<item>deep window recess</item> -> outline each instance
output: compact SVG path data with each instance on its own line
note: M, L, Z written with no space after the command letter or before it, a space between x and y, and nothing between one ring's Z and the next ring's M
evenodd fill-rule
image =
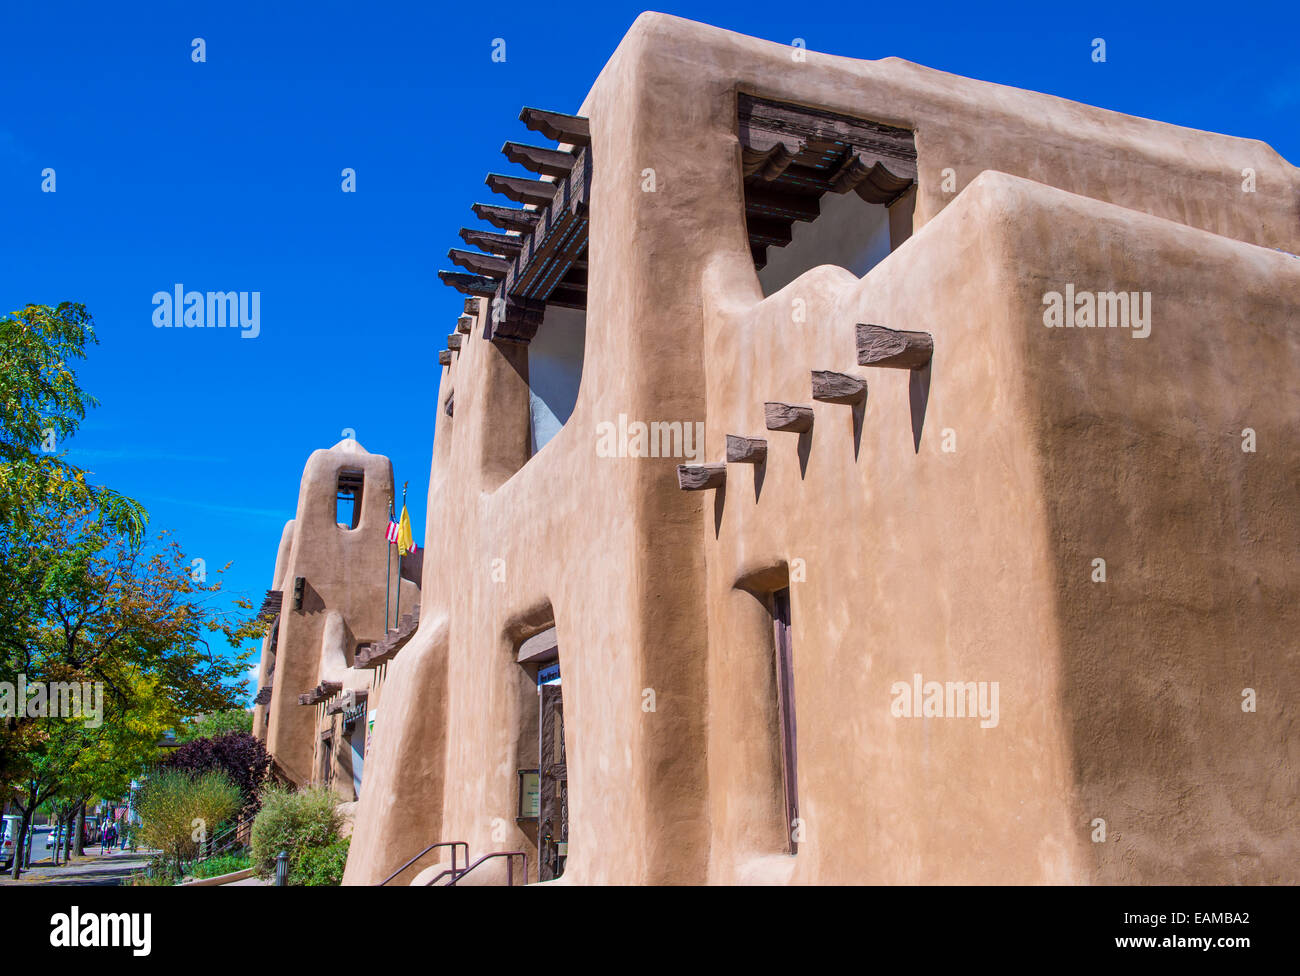
M790 590L786 587L772 594L772 610L774 634L777 704L783 789L783 808L788 850L792 855L797 853L798 802L797 789L797 741L793 677Z
M338 475L336 499L336 521L340 526L350 529L357 528L361 519L364 476L362 471L344 468Z
M751 251L765 295L772 294L812 268L824 264L839 265L861 277L910 235L917 157L911 131L807 107L791 105L741 94L738 99L738 134L741 141L747 227Z

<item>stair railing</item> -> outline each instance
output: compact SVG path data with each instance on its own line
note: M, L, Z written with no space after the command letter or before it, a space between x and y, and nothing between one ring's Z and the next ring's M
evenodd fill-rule
M450 873L454 877L459 873L463 873L470 868L465 867L458 870L456 854L458 847L464 849L464 863L468 866L469 858L468 842L460 841L438 842L430 845L403 864L377 886L385 886L423 856L436 849L444 847L451 847L451 871L444 871L437 877L442 877Z

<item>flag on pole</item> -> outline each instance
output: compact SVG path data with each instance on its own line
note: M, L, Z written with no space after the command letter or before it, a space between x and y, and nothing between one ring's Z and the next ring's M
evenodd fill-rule
M418 548L414 542L407 506L403 505L401 515L397 542L400 554L405 555L414 551Z
M399 526L394 522L390 518L386 535L388 543L397 543L399 538Z

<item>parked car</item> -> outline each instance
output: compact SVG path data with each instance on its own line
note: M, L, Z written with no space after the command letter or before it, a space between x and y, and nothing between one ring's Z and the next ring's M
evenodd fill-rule
M3 824L0 828L0 837L2 837L3 855L3 870L8 871L12 869L14 854L21 823L21 818L16 815L4 815Z
M67 841L67 831L65 827L60 826L49 831L46 836L45 846L48 850L54 847L56 836L59 838L61 850L65 848Z

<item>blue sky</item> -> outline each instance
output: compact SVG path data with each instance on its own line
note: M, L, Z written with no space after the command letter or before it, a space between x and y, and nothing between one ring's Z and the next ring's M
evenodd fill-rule
M102 401L70 448L69 458L148 506L154 529L167 528L211 569L232 560L229 587L257 601L269 583L281 527L294 513L298 480L307 455L353 429L362 445L392 458L398 483L408 480L415 536L422 540L439 368L435 361L463 301L435 278L476 200L490 201L484 174L511 169L498 152L506 138L535 141L516 120L521 105L573 112L642 5L613 2L557 8L512 2L469 4L231 3L5 4L0 19L0 312L34 302L82 301L95 317L101 341L81 370L82 384ZM999 5L851 5L751 4L677 3L654 8L787 44L800 36L810 49L866 59L895 55L955 73L1049 93L1141 116L1266 141L1292 162L1300 159L1300 4L1257 3L1230 10L1182 4ZM237 331L154 329L152 295L178 283L192 289L261 292L261 335L243 340ZM1090 41L1100 35L1107 42L1107 63L1092 63ZM342 168L356 169L357 193L340 192ZM41 193L42 169L55 169L57 192ZM206 63L190 61L195 36L206 40ZM506 62L491 61L492 42L506 40Z

